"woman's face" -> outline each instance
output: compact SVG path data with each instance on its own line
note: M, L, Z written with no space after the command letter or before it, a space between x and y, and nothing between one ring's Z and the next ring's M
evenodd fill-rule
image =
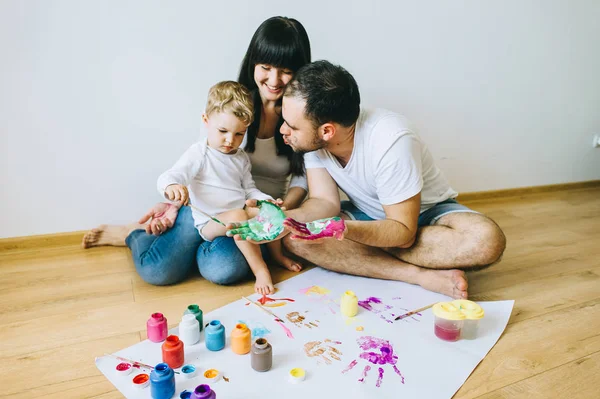
M254 71L254 79L259 91L262 101L276 101L282 98L285 87L293 77L293 74L291 70L284 68L279 68L266 64L256 64Z

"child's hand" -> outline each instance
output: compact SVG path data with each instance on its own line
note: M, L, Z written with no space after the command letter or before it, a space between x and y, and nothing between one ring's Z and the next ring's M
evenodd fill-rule
M165 194L168 199L172 201L181 203L183 205L189 205L189 195L187 187L179 184L170 184L165 190Z
M275 291L274 286L272 282L270 274L268 270L263 273L256 274L255 292L261 295L272 295Z

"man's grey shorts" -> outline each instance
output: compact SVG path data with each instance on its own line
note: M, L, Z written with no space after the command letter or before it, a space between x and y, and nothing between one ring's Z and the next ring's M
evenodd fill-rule
M433 225L443 216L452 213L466 212L469 213L479 213L459 203L453 199L449 199L435 205L419 215L418 222L418 226L422 227L423 226ZM341 201L341 212L348 216L351 220L368 221L375 220L357 208L349 201Z

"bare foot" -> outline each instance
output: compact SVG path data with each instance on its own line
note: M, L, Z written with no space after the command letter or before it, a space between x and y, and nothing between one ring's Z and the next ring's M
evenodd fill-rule
M270 295L274 293L275 289L271 279L270 272L256 274L255 292L262 295Z
M125 246L125 240L131 232L137 229L144 229L144 225L135 223L128 225L102 225L87 232L84 236L82 242L82 246L84 249L98 246Z
M463 270L436 270L422 269L419 279L419 285L428 290L440 293L451 297L455 299L467 299L468 295L467 289L468 287L467 279Z
M272 256L274 261L280 266L286 269L294 272L298 272L302 270L302 266L301 264L286 256L282 255L278 256Z

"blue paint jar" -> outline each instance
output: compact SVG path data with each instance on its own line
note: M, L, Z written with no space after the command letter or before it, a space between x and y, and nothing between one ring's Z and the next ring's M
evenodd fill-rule
M207 350L216 351L222 350L225 346L226 338L225 329L221 322L217 320L212 320L208 325L205 330L205 342Z
M174 371L165 363L158 363L150 374L151 396L154 399L169 399L175 394L175 378Z

